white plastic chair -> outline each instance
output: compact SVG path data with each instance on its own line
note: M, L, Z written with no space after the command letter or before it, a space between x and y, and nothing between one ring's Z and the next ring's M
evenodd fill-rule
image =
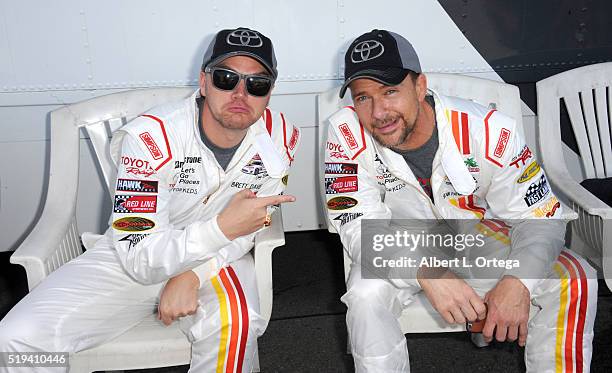
M466 98L497 109L514 118L519 122L522 131L522 121L521 102L518 88L509 84L483 79L453 74L426 73L429 87L442 94ZM423 292L419 292L413 303L404 309L399 321L403 333L424 333L465 331L465 325L448 324L430 304ZM324 146L326 142L328 122L329 116L346 105L352 105L349 91L342 100L338 98L339 86L317 96L317 103L319 134L319 178L321 205L325 206L324 169ZM347 279L351 261L345 250L344 257L345 278ZM326 218L328 230L332 233L337 233L329 223ZM473 340L478 346L482 343L478 340Z
M612 153L611 130L612 100L612 62L586 66L567 71L537 82L537 93L539 141L540 152L549 180L569 202L571 206L578 214L579 218L571 224L572 234L572 249L584 256L602 269L608 288L612 290L612 209L584 188L570 175L563 154L560 123L560 99L564 101L578 146L584 179L612 177Z
M51 141L49 186L42 215L32 231L11 257L11 263L22 265L26 270L29 289L36 287L48 274L82 253L76 216L77 191L79 167L79 130L83 127L89 135L104 177L106 188L110 192L117 172L110 158L109 147L110 133L151 107L162 103L175 101L188 96L193 92L194 88L154 88L128 91L106 95L63 107L51 112ZM97 370L117 370L147 368L190 364L191 346L175 322L168 328L156 320L156 315L152 315L116 339L100 346L74 354L70 358L70 372L89 372ZM272 307L272 270L271 261L273 249L285 243L280 210L273 216L271 226L256 236L254 254L261 315L268 322ZM259 373L259 359L256 355L254 371Z

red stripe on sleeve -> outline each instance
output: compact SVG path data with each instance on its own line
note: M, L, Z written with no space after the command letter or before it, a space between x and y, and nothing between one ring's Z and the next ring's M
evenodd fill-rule
M267 132L271 135L272 129L272 117L270 109L266 108L265 111L265 120Z
M168 155L164 161L158 165L155 169L156 171L158 170L164 165L168 162L169 162L172 157L172 155L167 135L163 121L157 117L148 114L144 114L141 116L146 117L147 117L156 121L160 125L165 142L166 147L168 152Z
M248 304L239 280L235 272L231 266L226 269L227 270L231 278L238 293L240 303L242 326L241 334L238 357L237 366L236 372L242 372L242 369L246 348L249 326Z
M293 157L290 154L287 143L287 138L286 133L287 131L286 126L286 122L283 114L281 112L280 114L281 118L283 127L283 142L286 152L287 155L290 161L293 161Z
M503 168L503 165L495 160L489 156L489 125L488 121L491 116L496 110L491 110L486 116L484 120L485 128L485 158L498 166Z
M462 140L462 146L463 150L462 154L470 154L470 149L468 121L468 117L467 113L463 112L461 114Z
M562 251L561 254L572 261L578 270L580 281L580 285L581 295L579 312L578 323L576 329L576 369L578 373L583 373L583 336L586 317L588 296L588 287L586 275L581 265L577 259L567 251Z

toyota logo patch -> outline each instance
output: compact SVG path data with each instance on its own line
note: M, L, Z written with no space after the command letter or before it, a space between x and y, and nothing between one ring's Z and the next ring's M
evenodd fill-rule
M239 46L253 47L254 48L263 46L263 41L257 32L251 30L237 29L228 34L226 38L226 42L230 45Z
M351 61L354 63L359 63L364 62L375 59L380 56L384 53L384 46L379 42L375 40L367 40L359 43L354 47L351 53Z

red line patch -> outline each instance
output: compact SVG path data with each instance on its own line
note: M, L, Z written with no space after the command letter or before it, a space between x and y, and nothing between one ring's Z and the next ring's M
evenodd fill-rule
M157 196L143 195L115 195L114 210L115 213L156 213Z

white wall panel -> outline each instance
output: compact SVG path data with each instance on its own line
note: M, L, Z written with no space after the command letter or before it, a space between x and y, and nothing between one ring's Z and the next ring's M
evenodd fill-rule
M42 197L44 185L44 179L48 176L46 172L48 141L24 141L22 142L0 143L0 251L15 249L15 245L24 238L26 233L30 230L37 219L38 212L42 206Z
M25 0L21 1L4 1L2 6L6 23L11 55L13 60L13 79L18 89L36 90L73 88L76 83L87 77L87 68L85 57L80 47L82 38L81 28L82 24L75 1L46 1Z
M256 4L265 4L265 6L255 7L253 11L256 28L261 28L263 32L267 32L277 48L277 58L279 62L279 73L281 80L310 80L333 79L337 78L337 69L334 56L338 53L337 6L337 1L295 1L275 0L273 1L256 2Z

